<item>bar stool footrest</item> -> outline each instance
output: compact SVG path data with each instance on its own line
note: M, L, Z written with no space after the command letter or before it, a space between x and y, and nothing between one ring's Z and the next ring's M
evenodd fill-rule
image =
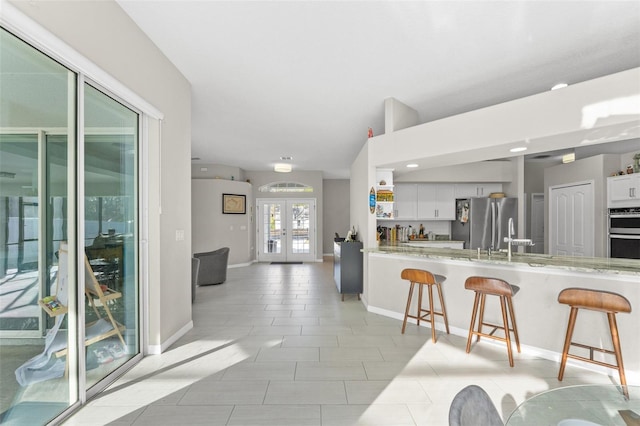
M579 343L571 342L570 341L570 345L573 346L579 347L584 349L588 349L590 350L591 358L592 360L593 352L594 351L595 351L612 355L615 355L615 351L607 349L597 347Z
M568 353L566 358L569 358L591 363L605 367L611 368L619 371L619 367L616 365L588 358L581 356Z

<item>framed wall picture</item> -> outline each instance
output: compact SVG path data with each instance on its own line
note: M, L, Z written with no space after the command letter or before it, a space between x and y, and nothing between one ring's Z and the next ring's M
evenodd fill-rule
M230 194L223 194L222 207L222 214L246 214L246 195Z

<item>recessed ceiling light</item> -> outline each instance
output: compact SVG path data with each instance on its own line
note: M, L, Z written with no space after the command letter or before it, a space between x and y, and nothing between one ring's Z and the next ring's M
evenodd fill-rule
M418 166L418 164L414 163L410 163L412 164L407 164L406 167L409 168L417 168Z
M526 151L527 149L527 147L514 147L516 148L512 148L511 147L510 152L516 153L514 152L519 152Z
M550 89L552 90L556 90L564 88L568 86L568 84L566 83L559 83L555 85Z

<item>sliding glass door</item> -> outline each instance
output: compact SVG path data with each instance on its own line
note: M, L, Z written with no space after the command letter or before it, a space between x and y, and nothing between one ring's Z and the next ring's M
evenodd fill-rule
M42 424L55 417L79 399L77 359L77 289L74 285L76 265L76 235L74 206L75 200L75 172L77 75L60 64L27 45L6 31L0 30L0 216L0 411L3 423L28 424Z
M85 83L84 98L85 111L84 134L84 209L85 213L84 230L84 250L86 254L86 265L85 290L88 304L85 313L85 338L88 342L85 360L87 387L94 385L139 352L138 327L138 315L139 297L137 274L137 219L138 215L137 186L138 114L90 85Z
M0 244L0 424L45 424L105 386L115 371L140 358L140 302L138 258L139 200L138 158L141 115L85 80L84 76L74 72L0 28Z

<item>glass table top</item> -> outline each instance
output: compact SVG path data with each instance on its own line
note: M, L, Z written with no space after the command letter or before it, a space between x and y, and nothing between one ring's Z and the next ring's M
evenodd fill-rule
M531 425L540 426L586 426L603 425L640 426L640 386L627 386L630 399L626 399L620 385L578 385L553 389L534 396L520 404L509 417L505 424L511 426Z

